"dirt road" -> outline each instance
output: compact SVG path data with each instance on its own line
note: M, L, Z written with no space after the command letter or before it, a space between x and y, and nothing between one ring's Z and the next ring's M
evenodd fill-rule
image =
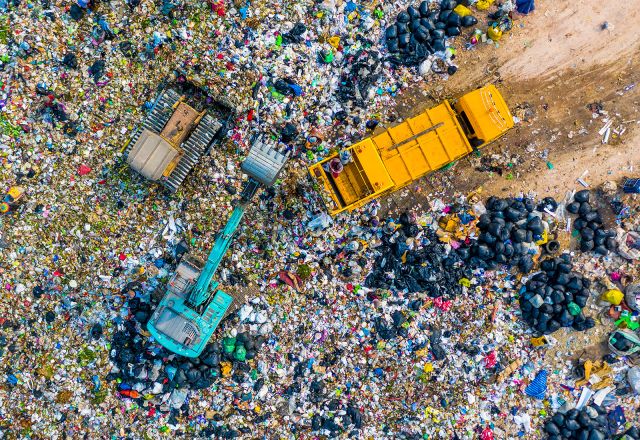
M472 51L459 50L459 72L445 81L431 82L405 95L398 111L401 116L413 114L440 99L458 95L488 82L497 82L514 113L522 122L503 138L483 151L483 158L470 157L461 161L451 170L429 176L390 200L391 206L403 207L424 200L423 196L440 194L450 196L456 191L467 192L482 187L486 194L513 194L527 192L560 197L568 190L581 187L575 180L581 177L592 186L640 172L640 138L638 104L640 100L639 41L635 36L634 26L640 14L628 3L615 3L586 0L580 3L539 1L533 15L516 17L513 31L504 37L499 46L481 45ZM612 135L606 145L602 143L602 135L598 134L607 117L613 120L612 126L623 132L621 136ZM600 107L604 113L596 116L592 110ZM486 171L493 164L498 170Z

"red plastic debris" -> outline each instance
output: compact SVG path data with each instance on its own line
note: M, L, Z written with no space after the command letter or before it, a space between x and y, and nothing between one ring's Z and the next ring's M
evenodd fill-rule
M486 368L494 368L497 363L496 351L491 351L484 359L484 363Z
M92 169L88 166L84 164L83 164L78 167L78 174L81 176L85 175L91 172Z
M482 432L480 437L481 439L482 440L494 440L494 436L493 431L489 428L491 427L486 427Z
M482 430L482 434L480 434L480 440L494 440L493 435L493 431L488 426Z

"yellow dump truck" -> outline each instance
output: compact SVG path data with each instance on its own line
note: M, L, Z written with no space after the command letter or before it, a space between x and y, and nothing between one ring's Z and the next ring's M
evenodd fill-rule
M513 118L503 98L494 85L489 85L473 91L455 100L446 101L377 135L365 139L309 167L310 176L317 182L330 215L355 209L374 199L397 190L424 176L457 160L497 139L515 125Z

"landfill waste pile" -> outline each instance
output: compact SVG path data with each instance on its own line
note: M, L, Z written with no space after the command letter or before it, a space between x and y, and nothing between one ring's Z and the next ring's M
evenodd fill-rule
M385 33L386 48L392 55L390 62L410 66L420 65L431 55L437 53L444 53L447 48L447 39L461 35L461 27L470 27L477 24L478 20L472 15L470 10L461 3L454 0L443 0L438 3L422 1L418 7L410 6L404 11L400 12L396 18L396 23L386 28ZM452 64L448 70L449 75L455 73L456 69Z
M520 309L523 317L527 323L537 331L543 334L550 334L563 327L572 327L576 330L583 331L593 328L595 324L594 319L584 316L582 310L585 306L590 296L590 281L574 271L571 255L566 253L559 257L545 259L540 264L541 271L533 275L522 289L520 300Z
M611 365L589 435L601 430L607 438L633 435L639 419L638 349L638 291L640 243L640 204L636 196L615 191L608 200L618 235L603 235L592 210L580 214L593 234L593 251L604 243L607 255L574 252L565 285L566 256L552 270L538 255L558 253L549 245L563 230L564 205L520 193L482 201L432 194L428 204L399 215L386 213L378 201L331 219L301 169L372 131L397 121L396 99L401 92L456 71L455 59L485 40L495 42L508 27L510 1L446 2L413 2L297 1L232 1L190 2L133 0L108 2L0 2L0 365L0 438L345 438L382 439L452 438L469 439L544 438L546 422L568 402L596 401L594 374L582 385L571 381L569 358L598 342ZM258 134L291 151L291 165L274 187L260 192L254 209L244 219L219 270L221 286L245 291L247 300L223 320L201 356L190 360L171 353L150 336L146 324L187 249L200 257L211 249L246 180L239 165ZM234 110L215 142L173 195L127 168L123 152L161 90L172 87L198 108L214 111L221 96ZM612 432L602 430L597 419L604 412L627 419ZM529 292L543 300L533 321L525 320ZM486 13L499 24L477 28L476 18ZM571 253L580 247L566 241L560 250ZM493 45L474 54L493 58Z

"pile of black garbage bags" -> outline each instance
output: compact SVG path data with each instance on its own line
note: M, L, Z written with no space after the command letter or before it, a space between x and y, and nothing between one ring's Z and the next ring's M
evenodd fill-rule
M418 8L411 6L405 11L399 13L396 19L396 23L388 27L385 32L386 45L389 52L396 55L395 59L401 64L409 66L418 65L431 54L445 51L445 38L461 35L461 27L469 27L477 24L477 19L470 15L463 17L452 11L459 4L454 0L441 0L439 8L429 9L429 1L422 1Z
M566 210L572 214L577 214L578 218L574 222L574 228L580 232L580 250L584 252L592 251L601 255L607 255L609 251L614 251L617 246L615 238L617 233L612 230L604 230L602 219L599 213L590 203L590 192L587 190L578 191L574 196L574 201L566 206Z
M547 436L547 440L573 439L578 440L602 440L612 438L640 439L640 434L637 428L633 427L629 429L621 436L612 437L608 434L609 430L609 423L606 409L594 404L586 407L579 410L575 408L565 411L559 411L555 414L544 424L543 429Z
M533 243L541 238L544 231L544 225L539 214L535 213L536 207L532 199L503 198L490 197L485 204L487 212L478 218L477 227L481 230L477 241L467 248L458 249L458 254L473 266L491 270L503 265L517 266L522 273L529 273L534 265L532 257L537 252Z
M546 259L541 262L540 267L541 271L532 276L521 293L519 301L523 319L533 328L543 334L550 334L562 327L572 327L576 330L583 331L594 327L595 321L591 318L583 316L582 309L586 304L590 293L589 289L591 284L589 280L574 272L570 254L564 253L559 257Z
M458 281L462 278L472 278L471 270L463 265L459 256L454 252L449 252L444 244L440 242L432 230L423 228L409 221L409 216L405 213L400 216L399 223L401 227L392 234L386 234L381 239L383 244L377 248L378 254L371 272L365 279L364 286L370 288L406 290L410 293L425 292L431 297L450 296L457 296L461 291L461 287ZM421 242L425 244L417 246L410 250L406 243L408 237L415 237L422 231Z

